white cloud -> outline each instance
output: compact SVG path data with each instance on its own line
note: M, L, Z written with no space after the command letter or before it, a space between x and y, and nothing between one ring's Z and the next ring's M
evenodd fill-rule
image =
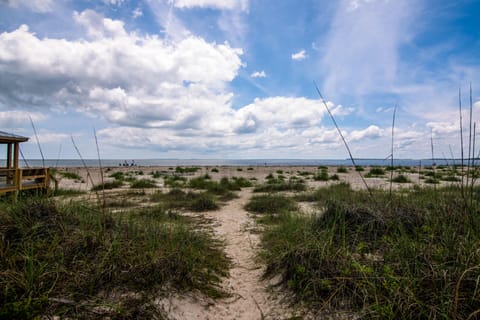
M197 7L204 8L212 8L224 10L231 10L240 8L242 10L248 10L248 0L169 0L175 7L180 8L184 8L188 9Z
M12 128L14 129L22 127L27 123L30 123L30 118L34 123L44 121L46 118L46 116L40 113L36 112L28 113L24 111L0 111L0 128Z
M33 11L43 13L52 11L54 7L54 1L52 0L6 0L7 4L13 7L25 7Z
M398 76L400 60L400 50L402 46L410 41L416 31L412 28L414 19L418 16L421 6L417 1L355 0L357 1L345 0L339 2L338 6L329 30L321 45L325 50L321 62L322 71L326 77L323 88L326 92L345 93L360 95L379 91L395 87Z
M114 5L120 5L126 0L103 0L103 1L105 4Z
M382 137L383 133L383 130L379 128L380 127L374 125L370 125L370 126L362 130L354 130L350 133L348 135L348 140L351 142L357 141L365 139L376 139Z
M136 8L132 11L132 17L135 19L142 16L143 14L142 10L138 7Z
M302 50L298 52L291 55L291 59L293 60L300 61L305 60L307 56L306 57L306 53L305 50Z
M266 72L262 70L263 71L256 71L251 74L251 77L254 78L263 78L267 77Z
M126 37L127 34L124 28L124 24L122 21L105 18L101 15L92 10L88 9L80 13L74 11L73 17L74 21L79 24L86 28L89 35L93 38L118 37Z

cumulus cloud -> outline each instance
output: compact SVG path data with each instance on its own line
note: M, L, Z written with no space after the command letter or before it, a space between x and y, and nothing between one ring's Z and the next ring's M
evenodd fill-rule
M139 126L170 126L174 123L194 124L194 118L199 117L206 110L215 110L220 114L227 110L231 94L224 90L225 84L235 78L241 65L241 50L233 48L226 44L209 43L200 38L192 36L178 42L167 42L155 36L139 36L125 31L121 22L101 17L95 12L89 10L74 14L76 21L84 26L93 40L68 41L63 39L40 39L24 25L16 30L0 34L0 70L5 76L0 79L0 106L20 107L29 106L53 106L74 107L78 110L101 115L111 122Z
M366 138L370 139L374 139L382 137L383 133L383 130L377 126L373 125L370 125L370 126L362 130L354 130L348 134L348 137L349 141L357 141L362 140Z
M301 50L301 51L292 54L291 57L292 60L300 61L305 60L307 56L306 57L306 52L305 50Z
M267 76L265 72L266 71L261 70L263 71L257 71L253 72L250 76L253 78L265 78Z

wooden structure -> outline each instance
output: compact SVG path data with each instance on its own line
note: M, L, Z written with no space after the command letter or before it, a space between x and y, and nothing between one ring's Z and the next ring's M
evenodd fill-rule
M23 190L29 190L33 189L42 190L48 193L50 182L49 168L19 168L19 144L28 141L28 138L0 131L0 145L6 145L6 163L0 164L0 193L12 192L16 194Z

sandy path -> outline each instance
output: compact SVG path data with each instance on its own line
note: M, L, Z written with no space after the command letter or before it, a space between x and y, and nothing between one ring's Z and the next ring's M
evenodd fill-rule
M233 265L230 271L230 277L226 279L222 285L232 296L228 298L215 301L202 301L197 297L175 297L163 302L164 307L168 312L170 319L281 319L290 318L292 314L276 294L268 291L268 283L261 280L264 267L257 261L256 255L259 249L259 235L250 231L255 225L253 220L243 208L251 195L251 189L243 189L239 194L239 198L231 201L219 211L208 212L203 215L214 220L214 231L217 236L226 241L226 253L232 260Z

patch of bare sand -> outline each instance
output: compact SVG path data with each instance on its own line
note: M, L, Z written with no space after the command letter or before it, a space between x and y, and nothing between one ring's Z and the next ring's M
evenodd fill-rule
M243 189L239 194L239 198L231 201L220 210L204 213L205 216L214 220L214 232L220 238L225 240L226 244L225 251L232 260L232 266L229 277L223 281L222 286L232 297L215 301L197 296L175 296L162 300L161 303L171 319L290 319L295 313L289 309L282 296L277 292L272 292L267 282L262 280L262 275L265 267L257 261L260 240L257 232L252 232L256 227L254 221L243 208L251 195L251 189Z

